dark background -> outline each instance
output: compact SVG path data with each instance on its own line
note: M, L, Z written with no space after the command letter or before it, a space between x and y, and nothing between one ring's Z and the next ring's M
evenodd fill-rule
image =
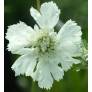
M83 33L82 38L87 41L88 39L88 10L88 1L86 0L52 0L57 3L58 7L61 9L61 13L60 18L64 24L68 19L71 19L75 21L82 27L82 31ZM11 66L14 62L18 56L14 55L7 51L6 47L7 47L8 42L5 38L5 64L4 62L5 70L5 92L45 92L45 90L41 90L37 85L36 83L32 83L32 79L30 77L20 76L15 78L14 72L11 70ZM4 19L5 25L5 34L7 31L7 27L10 25L18 23L20 21L22 21L29 25L33 27L33 25L36 23L30 15L30 11L29 11L31 6L37 8L36 5L36 0L5 0L5 5L4 10L5 12L4 16L5 15ZM87 76L88 78L87 69L82 69L78 72L74 72L72 69L65 73L64 78L64 79L59 82L55 82L51 90L47 92L87 92L88 87L88 81ZM41 0L41 4L42 3L46 1L51 1L49 0Z

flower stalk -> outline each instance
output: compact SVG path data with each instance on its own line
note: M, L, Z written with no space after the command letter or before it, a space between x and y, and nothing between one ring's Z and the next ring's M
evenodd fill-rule
M40 0L36 0L37 4L37 10L40 10Z

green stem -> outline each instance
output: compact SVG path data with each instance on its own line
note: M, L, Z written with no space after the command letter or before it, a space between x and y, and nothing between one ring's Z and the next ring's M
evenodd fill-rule
M40 0L36 0L37 4L37 9L40 10Z

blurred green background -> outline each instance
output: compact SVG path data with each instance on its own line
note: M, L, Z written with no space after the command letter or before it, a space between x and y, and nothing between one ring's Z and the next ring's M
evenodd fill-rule
M82 69L78 72L72 69L67 72L65 72L64 79L59 82L54 82L53 86L50 91L43 90L38 87L37 83L33 83L31 78L30 77L20 76L16 78L14 77L14 73L11 69L11 65L13 64L17 57L16 55L12 55L11 53L6 50L6 47L8 42L9 41L5 40L5 92L88 92L88 70L86 69ZM88 2L87 0L51 0L53 1L56 3L61 10L60 21L61 19L64 24L68 19L71 19L77 22L82 28L83 35L82 36L83 40L86 40L87 43L88 37ZM4 7L5 15L5 34L7 30L7 26L18 23L20 21L22 21L29 25L33 27L36 22L33 19L30 15L30 7L32 6L36 8L37 8L37 0L5 0L5 9ZM50 0L41 0L41 3L47 2L48 1L52 1Z

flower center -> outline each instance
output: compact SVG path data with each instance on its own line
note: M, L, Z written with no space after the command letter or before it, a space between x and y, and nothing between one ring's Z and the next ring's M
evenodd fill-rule
M53 51L55 48L55 38L54 40L53 36L50 35L49 32L45 31L42 31L38 33L38 37L36 37L36 40L34 42L33 47L38 48L39 52L44 54L44 53Z

